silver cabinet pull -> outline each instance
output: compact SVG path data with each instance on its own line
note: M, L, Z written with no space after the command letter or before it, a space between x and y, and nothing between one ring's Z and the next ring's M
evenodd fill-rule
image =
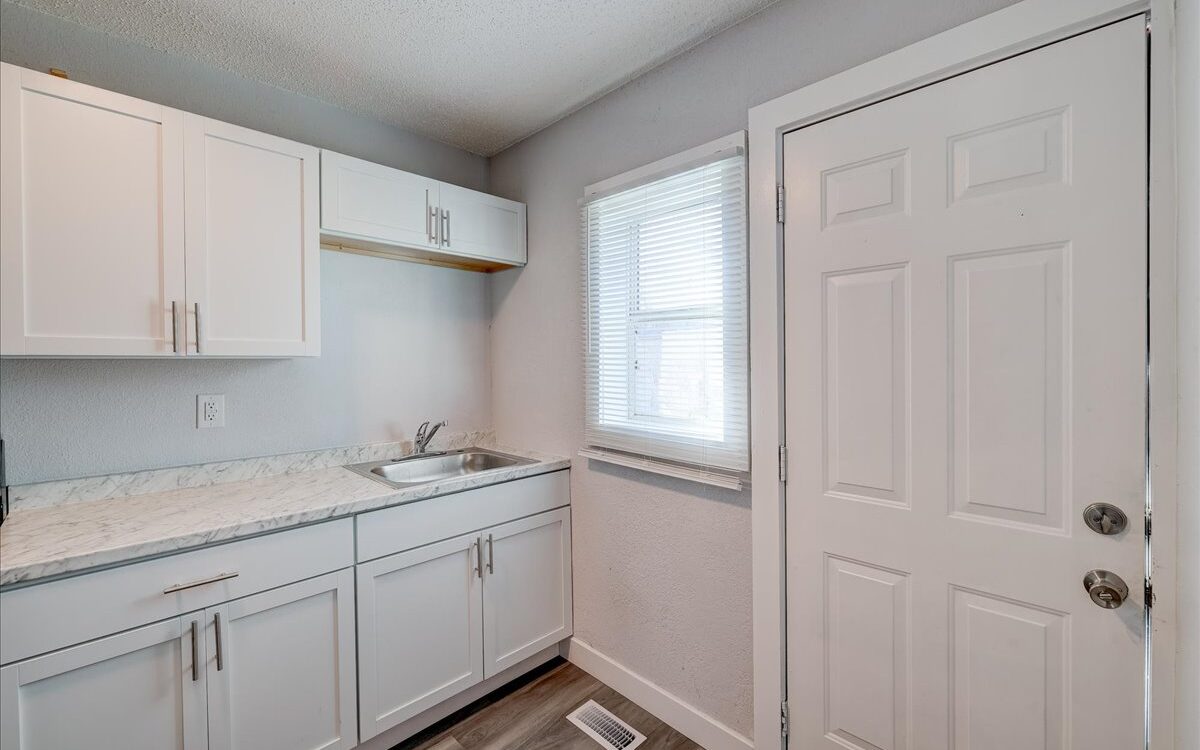
M198 641L197 636L198 622L192 619L190 627L191 645L192 671L192 681L198 681Z
M440 236L441 214L439 208L431 206L429 210L430 216L430 222L432 227L430 235L430 240L433 245L440 245Z
M239 572L223 572L211 577L190 582L174 584L163 590L163 594L169 594L184 590L214 583L238 577Z
M223 670L223 659L221 633L221 625L220 612L214 613L214 628L216 652L216 665L217 671Z
M194 305L195 328L196 338L196 353L201 355L201 320L200 303L197 301Z
M494 558L493 535L489 534L487 538L488 556L487 570L489 574L494 574Z
M426 190L427 210L426 221L428 241L432 244L437 244L437 208L430 204L429 190Z
M172 301L171 304L172 351L177 354L179 352L178 343L178 330L177 315L178 301Z
M472 544L475 554L476 560L474 568L477 577L482 578L483 563L481 543L478 537Z
M450 213L448 209L442 210L442 243L447 246L451 245L450 234Z

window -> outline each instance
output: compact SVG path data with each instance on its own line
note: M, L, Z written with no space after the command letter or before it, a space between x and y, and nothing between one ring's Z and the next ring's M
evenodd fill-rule
M748 470L748 392L745 148L743 136L739 134L604 183L588 195L582 210L585 260L586 441L591 445L649 457L737 471Z

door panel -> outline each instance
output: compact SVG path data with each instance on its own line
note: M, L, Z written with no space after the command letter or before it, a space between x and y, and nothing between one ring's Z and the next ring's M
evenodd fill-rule
M440 183L435 180L328 151L321 151L321 230L325 232L421 248L434 248L439 245L440 229L432 212L438 205Z
M807 748L988 748L1124 750L1143 743L1143 638L1146 199L1145 29L1139 16L790 133L784 137L786 433L793 469L787 486L788 686L794 744ZM1129 585L1129 599L1117 610L1094 605L1081 581L1094 568L1117 572ZM1083 525L1082 508L1100 500L1121 506L1131 522L1123 534L1102 537Z
M342 750L357 745L356 726L354 612L354 571L349 568L230 602L206 611L209 688L209 731L212 750Z
M361 735L364 741L483 680L483 574L479 534L471 534L357 565Z
M570 508L564 508L495 527L485 533L486 565L484 593L485 677L490 677L545 648L566 638L572 634Z
M454 253L496 260L504 263L522 265L526 264L526 205L483 193L446 184L440 186L440 205L443 216L441 239L442 248Z
M6 750L57 750L100 746L136 750L204 750L206 746L204 648L202 635L195 636L199 670L193 672L191 623L197 614L140 628L6 666L0 672L0 740Z
M182 304L184 296L182 112L4 63L0 88L3 124L0 134L0 212L4 217L0 246L0 354L15 355L173 356L172 301Z
M246 356L288 356L320 354L318 186L318 152L315 148L190 114L185 116L185 169L187 184L187 304L189 352L207 355Z

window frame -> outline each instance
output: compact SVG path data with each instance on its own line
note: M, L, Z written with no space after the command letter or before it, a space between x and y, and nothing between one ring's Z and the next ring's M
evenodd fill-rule
M749 373L748 199L746 134L741 131L588 186L580 203L582 272L584 315L585 438L588 458L610 455L627 466L632 458L640 467L653 471L666 465L662 472L699 480L695 475L718 476L712 483L730 487L728 476L748 473L750 456ZM719 230L723 236L740 232L738 251L741 255L740 278L736 282L741 298L732 306L728 304L729 263L722 263L722 300L720 316L704 315L702 308L655 311L634 310L638 278L631 281L624 324L627 352L625 382L626 424L605 424L601 419L602 407L597 393L601 379L599 355L593 352L600 331L593 329L599 318L592 301L593 269L589 209L595 202L664 179L734 157L741 157L741 202L737 223L722 217ZM735 424L735 439L707 437L702 429L689 432L682 428L673 435L667 419L659 430L652 426L661 417L636 414L638 382L636 367L639 322L695 321L701 327L716 319L723 339L722 373L734 373L741 382L732 385L734 398L729 398L731 384L723 381L723 424ZM638 274L638 264L632 261L630 273ZM639 442L642 448L629 448L631 442ZM645 426L634 424L638 419L646 420ZM742 360L731 366L732 356ZM714 460L705 460L710 450ZM686 467L704 467L704 472ZM641 223L630 228L639 232Z

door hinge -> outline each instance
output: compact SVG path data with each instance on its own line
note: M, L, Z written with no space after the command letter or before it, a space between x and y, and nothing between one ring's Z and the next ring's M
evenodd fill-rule
M782 483L786 483L788 478L788 450L786 445L779 445L779 481Z
M780 709L781 735L785 740L788 738L790 729L790 724L788 703L786 700L781 703Z
M781 184L777 184L776 191L776 215L777 223L783 224L785 220L785 187Z

